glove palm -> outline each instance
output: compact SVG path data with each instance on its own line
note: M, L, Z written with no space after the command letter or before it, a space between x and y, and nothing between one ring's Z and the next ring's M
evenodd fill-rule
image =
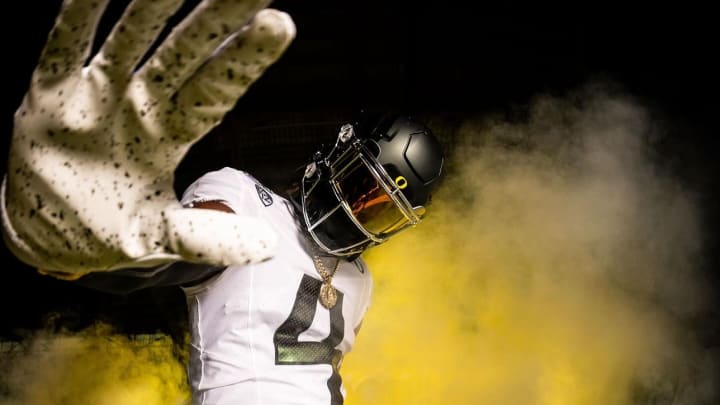
M80 275L90 272L153 265L173 260L227 264L264 260L270 255L275 236L267 224L257 219L215 211L183 209L173 191L173 173L191 145L217 125L255 79L280 56L294 37L294 25L287 14L265 8L267 1L240 1L204 0L179 24L139 69L138 65L168 19L183 2L176 0L133 0L97 54L87 63L95 29L108 0L65 0L34 74L31 86L15 116L13 139L3 193L3 225L6 243L19 258L34 266Z

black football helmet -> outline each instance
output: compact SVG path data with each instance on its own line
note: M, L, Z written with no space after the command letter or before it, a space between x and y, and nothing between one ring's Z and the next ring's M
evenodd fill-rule
M338 256L357 256L368 247L379 244L400 231L416 225L422 220L431 192L439 181L443 168L444 156L440 143L426 126L405 115L389 115L370 117L366 115L362 119L343 125L333 146L315 153L311 162L307 165L301 185L301 205L305 224L314 241L327 253Z

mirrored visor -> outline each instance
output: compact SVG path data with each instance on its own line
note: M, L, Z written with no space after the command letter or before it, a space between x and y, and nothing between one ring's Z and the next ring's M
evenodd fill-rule
M333 180L342 197L348 204L353 215L366 230L378 236L384 236L401 229L411 223L384 187L380 184L379 180L359 157L352 162Z

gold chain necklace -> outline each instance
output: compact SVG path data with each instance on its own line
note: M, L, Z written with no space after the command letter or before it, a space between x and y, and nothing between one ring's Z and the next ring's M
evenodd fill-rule
M336 259L336 262L332 272L328 272L321 258L317 255L313 255L313 260L317 271L320 275L322 279L322 283L319 298L321 303L325 308L330 309L336 305L337 299L337 290L332 285L332 279L339 267L340 259Z

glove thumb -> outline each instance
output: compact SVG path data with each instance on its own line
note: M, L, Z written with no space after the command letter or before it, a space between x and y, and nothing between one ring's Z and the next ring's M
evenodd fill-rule
M277 235L270 225L262 219L213 210L185 208L165 211L166 228L171 249L189 262L218 265L247 264L255 263L268 259L273 255L277 242Z

